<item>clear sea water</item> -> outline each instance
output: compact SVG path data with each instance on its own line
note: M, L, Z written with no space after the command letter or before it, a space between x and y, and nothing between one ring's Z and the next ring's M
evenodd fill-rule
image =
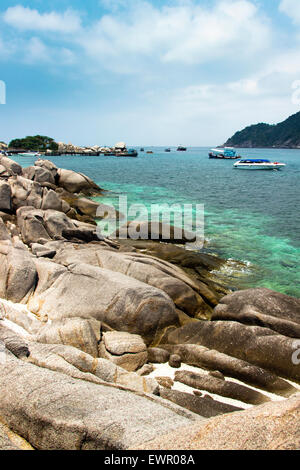
M286 163L286 168L281 171L241 171L233 169L233 161L208 160L208 148L192 148L185 152L177 152L173 148L171 153L165 153L163 148L149 147L144 150L152 150L154 154L139 153L139 158L131 158L72 156L53 157L52 160L57 166L85 173L107 191L105 198L100 199L106 203L117 203L119 195L127 195L129 203L142 203L149 207L153 203L183 204L188 203L205 205L205 238L209 241L204 250L232 260L220 273L229 285L239 288L263 286L291 295L300 297L300 223L299 219L300 199L300 150L241 149L240 154L244 157L265 158ZM15 160L25 166L31 165L35 160L27 157L15 157ZM234 260L244 262L238 264Z

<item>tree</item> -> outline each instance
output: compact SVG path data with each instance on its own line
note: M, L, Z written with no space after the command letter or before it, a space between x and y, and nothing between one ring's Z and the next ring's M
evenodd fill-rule
M24 138L20 139L15 139L10 142L9 147L12 148L19 148L30 151L45 152L48 150L54 151L58 151L58 144L51 138L47 136L35 135L37 136L28 136Z

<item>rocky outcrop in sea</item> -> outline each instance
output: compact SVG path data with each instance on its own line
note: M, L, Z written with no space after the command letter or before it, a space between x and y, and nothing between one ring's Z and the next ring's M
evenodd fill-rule
M216 272L226 261L205 253L187 250L178 244L147 240L119 240L99 236L95 220L98 204L89 198L102 196L103 191L85 175L58 168L48 160L38 160L34 166L25 169L7 157L0 158L0 449L79 450L89 449L106 450L151 449L298 449L300 442L300 300L264 288L233 292L216 279ZM108 216L110 207L103 205L102 213Z

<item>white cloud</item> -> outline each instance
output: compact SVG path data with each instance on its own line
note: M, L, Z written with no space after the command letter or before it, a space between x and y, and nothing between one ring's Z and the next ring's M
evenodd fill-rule
M296 23L300 23L300 4L299 0L281 0L279 7L279 10L284 13L288 16Z
M17 6L8 8L3 15L3 20L9 25L23 31L29 30L34 31L39 31L67 33L73 33L79 30L81 26L81 20L79 14L72 10L68 10L61 14L56 12L44 13L40 13L36 10L17 5Z
M249 0L221 0L212 7L205 8L191 2L185 2L181 5L156 8L148 2L142 1L134 2L134 7L122 12L103 16L91 29L85 30L79 38L80 43L88 54L98 61L109 61L111 67L117 67L121 70L124 65L134 58L143 57L164 63L174 63L197 64L227 56L232 59L239 59L246 58L255 52L267 48L270 43L271 33L268 23L258 11L256 6Z

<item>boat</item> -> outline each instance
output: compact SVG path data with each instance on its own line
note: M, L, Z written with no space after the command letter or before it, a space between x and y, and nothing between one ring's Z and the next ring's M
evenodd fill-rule
M187 148L182 146L181 144L179 147L178 145L177 151L183 151L181 152L186 151L187 151Z
M145 153L149 154L153 154L153 151L148 151Z
M169 152L167 153L171 152L171 149L170 148L166 148L165 151L165 152Z
M209 154L209 158L212 159L231 159L229 160L236 159L241 159L241 156L238 156L236 151L234 148L228 147L224 147L226 148L218 149L211 149L211 151Z
M140 152L144 152L144 148L140 148Z
M242 159L244 160L240 160L234 164L234 168L238 169L249 170L279 170L284 167L286 166L286 164L278 162L271 162L270 160L262 159Z
M19 156L26 157L40 157L41 155L40 153L36 152L26 152L22 153L18 153Z
M136 157L138 156L138 152L134 149L129 149L128 151L118 152L116 152L116 156L119 157Z

